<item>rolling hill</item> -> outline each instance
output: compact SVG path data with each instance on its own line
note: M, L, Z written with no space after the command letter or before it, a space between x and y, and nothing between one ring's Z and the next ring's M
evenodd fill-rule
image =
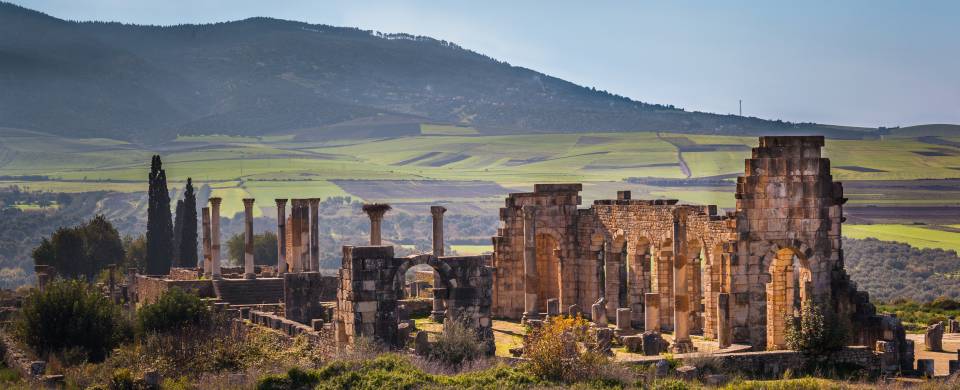
M841 138L859 138L868 130L811 124L796 124L755 118L684 111L673 106L643 103L502 62L442 40L401 34L387 35L369 31L264 18L203 25L143 26L114 23L66 21L8 3L0 4L0 126L78 137L104 137L138 142L169 140L180 134L264 135L274 133L299 133L308 138L348 136L357 123L378 123L377 131L362 136L405 136L412 122L470 126L485 134L513 134L539 132L638 131L739 135L816 133Z

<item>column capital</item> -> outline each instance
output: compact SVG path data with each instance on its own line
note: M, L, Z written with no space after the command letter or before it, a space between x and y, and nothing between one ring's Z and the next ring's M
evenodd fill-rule
M437 205L438 206L431 206L430 208L431 214L435 217L439 217L443 215L447 210L445 207Z
M243 198L242 201L245 207L252 207L255 201L255 199L253 198Z
M383 203L371 203L362 205L362 210L368 215L371 220L381 220L385 213L391 210L392 208L389 204Z
M284 207L286 204L288 200L286 199L279 198L275 199L275 202L278 207Z
M210 204L214 207L219 207L221 203L222 199L223 198L217 197L213 197L209 198L209 200Z
M538 206L536 205L523 205L521 208L523 215L524 218L534 218L538 210Z
M311 207L315 207L318 206L321 200L320 198L310 198L306 200L309 202L309 203Z

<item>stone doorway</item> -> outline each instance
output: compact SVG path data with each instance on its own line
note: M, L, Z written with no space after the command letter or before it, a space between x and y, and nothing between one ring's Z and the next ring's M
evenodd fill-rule
M767 350L777 350L786 348L786 330L805 302L812 297L811 292L812 276L807 259L798 250L791 248L780 248L775 253L769 269L770 281L766 285Z
M539 276L538 293L538 307L545 311L547 307L547 300L553 298L560 299L560 261L558 241L552 236L548 234L536 234L536 259L537 275Z

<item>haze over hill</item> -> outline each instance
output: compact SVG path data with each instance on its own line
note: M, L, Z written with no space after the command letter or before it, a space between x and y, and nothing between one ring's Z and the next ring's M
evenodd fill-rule
M328 128L337 123L378 123L384 130L370 135L404 136L410 122L436 122L469 125L485 133L600 131L659 131L718 134L818 133L836 137L860 137L865 129L788 123L736 116L691 112L668 106L643 103L510 65L441 40L405 35L387 35L354 29L262 18L223 23L164 27L66 21L7 3L0 5L0 126L82 137L104 137L140 141L168 140L179 134L212 134L261 135L278 132L346 136L353 127ZM382 126L397 121L401 126Z

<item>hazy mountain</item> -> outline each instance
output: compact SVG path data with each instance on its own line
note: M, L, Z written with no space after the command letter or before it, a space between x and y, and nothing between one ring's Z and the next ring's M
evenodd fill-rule
M72 136L99 136L133 140L162 140L181 134L216 133L254 135L278 132L344 134L339 130L331 131L329 126L340 123L364 123L364 118L401 118L401 129L418 120L470 125L485 133L547 131L620 131L643 130L730 134L785 133L821 133L839 137L863 135L862 130L682 111L671 106L645 104L501 62L443 41L406 35L385 35L354 29L262 18L225 23L163 27L65 21L7 3L0 3L0 125ZM388 128L382 120L366 120Z

